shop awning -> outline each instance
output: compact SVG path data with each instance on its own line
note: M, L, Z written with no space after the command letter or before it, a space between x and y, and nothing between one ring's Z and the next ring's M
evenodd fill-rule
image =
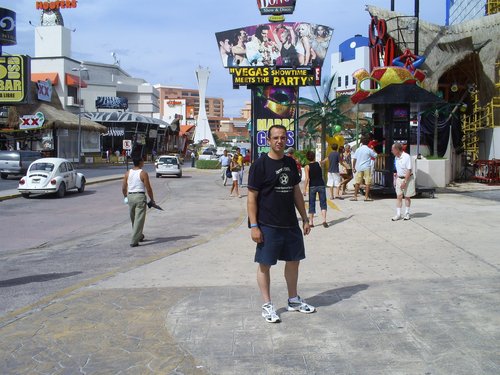
M78 76L67 73L65 75L66 80L66 84L69 86L80 87L80 80ZM81 87L83 88L87 88L87 85L85 81L83 79L81 82Z
M32 73L31 76L31 81L34 82L50 80L53 86L58 84L59 77L57 72L49 72L47 73Z
M180 131L179 135L181 136L187 133L193 129L194 129L195 126L193 125L180 125Z
M132 112L123 112L116 111L112 112L84 112L80 115L90 120L103 124L108 123L135 123L157 125L158 127L163 129L168 128L172 131L177 131L178 127L175 122L175 121L170 124L162 120L150 117L144 116L140 114Z

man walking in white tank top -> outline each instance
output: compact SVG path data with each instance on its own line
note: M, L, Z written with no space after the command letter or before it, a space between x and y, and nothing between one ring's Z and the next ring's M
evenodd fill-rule
M142 170L144 163L143 158L133 158L133 168L125 173L122 185L122 191L126 204L128 201L130 217L132 224L133 231L130 246L135 247L139 246L139 242L144 241L143 229L145 221L147 205L146 198L146 193L154 204L153 190L152 190L148 174Z

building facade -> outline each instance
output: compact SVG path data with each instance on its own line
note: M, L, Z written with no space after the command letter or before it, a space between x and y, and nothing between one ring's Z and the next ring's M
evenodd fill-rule
M160 118L168 122L168 118L177 114L180 120L181 125L193 125L199 113L199 108L200 102L198 89L188 89L177 86L154 85L155 89L159 91L159 114ZM205 102L206 111L212 132L217 132L220 128L220 123L224 118L224 100L221 98L206 97ZM172 105L177 105L176 112L171 110ZM177 102L182 103L180 106Z
M113 64L76 60L71 57L71 31L60 24L50 25L42 25L35 28L35 56L31 61L31 79L36 82L50 80L54 91L62 105L63 109L106 126L109 131L101 136L101 152L108 151L124 154L126 150L122 149L123 140L133 140L133 150L139 150L141 156L148 158L156 152L178 152L184 148L185 142L179 136L178 125L171 125L156 118L160 111L158 90L144 79L132 77L121 68L118 61ZM106 101L124 103L121 107L102 105ZM83 138L81 149L83 153L88 149ZM74 154L73 160L81 158Z
M128 110L151 118L154 113L159 112L158 101L158 92L151 84L140 78L133 78L118 65L83 61L77 61L71 57L71 30L59 25L53 26L40 26L35 28L35 57L32 58L31 67L32 76L39 80L51 79L54 88L65 110L77 112L81 103L83 111L96 111L95 101L98 96L107 97L123 97L127 99L129 106Z
M352 75L357 70L363 68L369 71L370 69L369 50L369 39L358 34L353 37L346 40L340 44L338 52L333 53L331 57L331 76L335 75L333 86L336 95L351 95L355 92L356 86L356 81Z

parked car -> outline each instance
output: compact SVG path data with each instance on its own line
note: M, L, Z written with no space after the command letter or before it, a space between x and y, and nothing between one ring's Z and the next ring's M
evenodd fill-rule
M55 193L57 197L62 198L68 190L77 189L80 194L85 190L86 179L83 174L78 172L74 169L73 164L65 159L59 158L42 158L33 162L29 167L25 176L20 179L18 189L22 196L27 198L32 194L46 194Z
M172 155L163 155L159 156L155 162L155 166L156 178L158 178L164 175L174 175L178 177L178 178L182 177L182 168L180 159L176 156Z
M5 179L10 175L17 175L21 176L25 175L28 168L31 163L36 160L42 158L42 153L35 151L28 151L20 150L8 151L2 150L0 153L0 178Z
M201 154L199 155L198 160L216 160L218 159L218 155L216 153L216 149L208 148L204 150L203 150Z

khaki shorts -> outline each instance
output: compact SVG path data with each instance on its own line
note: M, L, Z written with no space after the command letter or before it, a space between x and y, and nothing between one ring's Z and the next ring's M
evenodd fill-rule
M363 171L356 172L355 177L355 183L358 184L362 184L364 179L365 184L370 186L372 183L372 178L371 169L367 169Z
M409 179L404 189L401 188L401 184L405 181L402 179L396 176L396 181L395 188L397 196L412 197L416 195L415 186L415 180L413 174Z

